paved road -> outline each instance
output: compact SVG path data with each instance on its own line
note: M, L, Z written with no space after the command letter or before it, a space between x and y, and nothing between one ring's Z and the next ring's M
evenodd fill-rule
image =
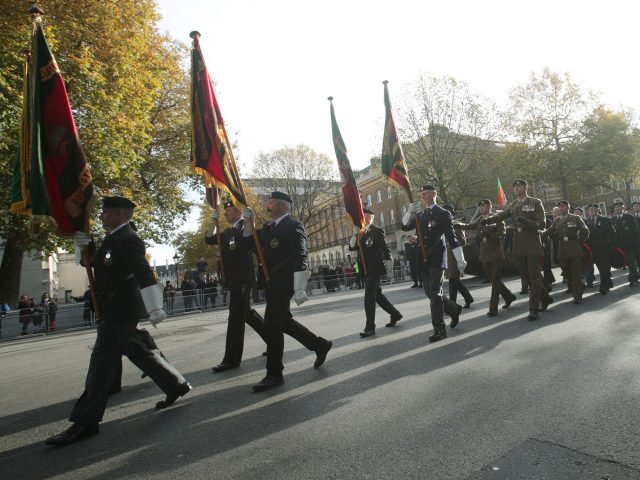
M429 345L430 328L427 303L421 290L399 285L384 290L405 316L396 329L379 328L377 336L361 340L357 335L364 325L361 292L347 292L315 298L296 311L296 317L315 332L335 342L324 367L313 370L314 355L289 338L286 342L285 363L286 384L278 390L252 395L250 387L264 375L263 343L249 328L241 369L212 375L209 368L221 360L226 328L224 312L183 316L169 320L153 333L165 354L196 388L167 411L152 410L162 393L125 360L124 391L111 399L99 436L63 449L48 449L42 440L63 429L75 398L81 393L95 331L86 331L0 344L0 375L3 380L0 405L0 471L3 479L85 478L110 480L147 478L286 479L400 478L443 479L492 478L640 478L639 418L640 414L640 290L631 290L617 278L615 291L604 297L589 289L581 306L572 305L561 284L554 287L555 304L534 323L525 321L527 302L522 295L510 310L493 319L486 318L489 288L473 279L467 282L477 300L447 340ZM513 278L507 284L515 292L519 282ZM387 320L380 314L379 326Z

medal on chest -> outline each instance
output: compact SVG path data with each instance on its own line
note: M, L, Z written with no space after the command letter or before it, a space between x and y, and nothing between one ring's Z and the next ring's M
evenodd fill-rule
M109 266L113 264L112 254L111 250L107 250L104 257L103 262L105 266Z
M277 238L275 238L271 240L269 244L271 248L275 249L278 248L279 244L279 242Z
M365 241L365 245L368 247L372 247L373 245L373 239L371 237L367 237L367 239Z
M233 235L230 240L228 245L230 250L232 250L232 251L236 249L236 245L235 238Z

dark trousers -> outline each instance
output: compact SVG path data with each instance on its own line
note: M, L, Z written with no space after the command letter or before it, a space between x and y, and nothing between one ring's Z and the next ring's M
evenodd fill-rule
M536 254L536 255L519 256L520 269L521 273L527 280L530 288L529 297L529 308L530 312L538 311L541 302L547 305L553 301L543 285L543 278L541 273L540 256Z
M449 298L452 302L456 303L457 299L457 294L460 293L464 298L466 303L472 303L474 300L472 296L466 287L462 282L460 278L449 278Z
M444 317L444 313L451 315L458 311L459 306L443 295L442 287L444 276L444 269L440 268L434 268L430 269L421 269L420 271L424 290L427 297L430 301L430 307L433 329L437 332L445 329Z
M636 260L636 255L635 251L632 247L630 248L625 248L624 252L626 256L628 269L629 273L628 278L629 282L633 284L637 283L638 279Z
M584 286L582 282L582 261L580 257L570 259L560 259L559 261L564 275L568 280L568 288L573 296L574 300L580 300L582 297Z
M294 320L290 311L290 300L293 295L293 290L272 287L266 290L265 328L267 340L267 374L275 376L282 376L283 366L282 361L284 346L284 334L289 335L311 351L315 351L321 341L318 337L301 324Z
M267 343L267 337L266 330L263 318L253 309L250 308L250 294L251 288L247 285L241 285L241 287L230 289L230 298L228 324L227 330L225 351L223 363L238 365L242 359L244 341L245 323L252 327L261 338Z
M501 279L502 268L504 261L502 260L494 260L483 264L484 270L492 285L488 311L496 313L498 309L499 297L502 296L505 301L512 301L515 299L515 295L508 289Z
M121 358L136 327L138 319L133 317L123 318L117 318L107 310L102 313L102 317L97 324L97 337L92 351L83 394L76 402L70 416L70 421L82 424L90 424L102 421L108 398L116 377L121 367Z
M588 284L593 284L595 279L594 268L593 270L594 265L598 268L600 279L600 291L608 291L611 287L611 267L608 253L606 254L599 254L599 252L593 251L593 263L587 268L586 279Z
M380 306L385 312L393 316L400 316L399 312L390 302L382 292L381 285L381 275L375 275L371 274L365 276L365 288L364 303L366 319L366 324L365 329L375 329L375 316L376 304Z

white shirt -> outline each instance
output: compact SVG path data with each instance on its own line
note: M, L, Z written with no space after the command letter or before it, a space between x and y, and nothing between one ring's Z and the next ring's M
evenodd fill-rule
M274 224L277 226L282 219L291 214L287 213L285 213L285 214L276 219L275 218Z
M126 222L116 227L108 234L111 235L113 234L124 227L124 226L128 225L128 222Z

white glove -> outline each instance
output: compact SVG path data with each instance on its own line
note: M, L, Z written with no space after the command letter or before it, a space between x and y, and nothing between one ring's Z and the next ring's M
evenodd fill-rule
M452 250L452 252L457 262L460 273L463 273L467 265L467 263L464 257L463 250L463 249L460 245Z
M411 211L409 210L408 210L403 217L402 220L403 225L407 226L408 225L411 223L412 215L413 215ZM410 208L412 204L410 204Z
M84 232L80 231L78 231L74 233L73 238L74 245L79 248L85 247L89 245L91 242L91 237Z
M353 235L356 236L358 235L361 229L359 227L355 226L353 228Z
M410 203L408 207L408 212L411 214L417 213L419 212L419 208L417 204L413 203Z
M219 210L212 210L211 215L211 220L215 222L215 221L219 219L220 215L218 211Z
M242 212L242 215L244 219L249 220L254 214L253 210L250 208L244 208Z
M159 284L154 284L140 290L141 295L146 309L149 314L149 320L153 327L157 329L157 324L163 321L167 316L166 312L163 309L163 287Z
M305 291L301 291L299 292L295 292L294 297L295 303L299 306L308 300L308 297Z
M294 272L294 276L293 281L294 285L294 298L298 306L308 300L308 298L305 291L307 283L311 275L310 269L303 271L298 271Z

